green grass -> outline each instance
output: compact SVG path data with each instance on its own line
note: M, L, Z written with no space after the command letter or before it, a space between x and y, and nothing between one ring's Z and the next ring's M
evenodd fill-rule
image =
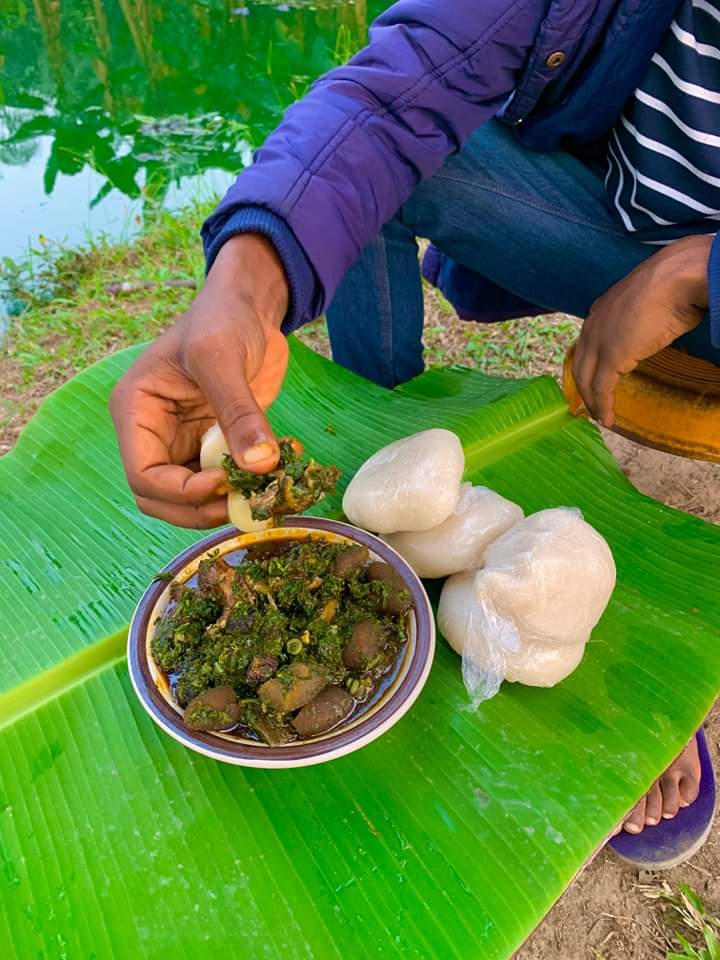
M135 238L127 242L112 242L102 237L75 250L42 242L21 261L4 260L0 283L20 312L11 319L7 336L0 350L0 453L7 450L44 395L80 370L114 350L155 337L190 303L195 290L166 284L170 281L193 282L199 288L203 277L203 260L198 231L210 206L197 204L176 215L162 212ZM112 292L108 288L121 283L129 286L126 292Z
M193 282L197 290L203 282L204 264L198 229L213 203L197 203L178 213L159 212L137 237L123 242L99 238L78 248L67 248L43 241L20 261L5 260L0 270L0 286L19 309L0 348L0 454L7 451L44 396L80 370L113 351L157 336L190 304L196 290L171 284ZM491 374L513 377L549 372L557 373L566 349L577 334L576 320L557 315L488 326L461 323L444 297L426 285L425 355L427 364L442 366L457 363L477 367ZM329 356L329 342L323 321L305 327L299 337L315 350ZM109 288L125 283L126 289L117 293Z
M662 913L663 933L667 942L671 944L666 953L666 960L720 960L720 917L711 912L698 893L686 883L679 883L676 892L666 880L657 885L653 884L642 887L644 893L647 898L657 902Z

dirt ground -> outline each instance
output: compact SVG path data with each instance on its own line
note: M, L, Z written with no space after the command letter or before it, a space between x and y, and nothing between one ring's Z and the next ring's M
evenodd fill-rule
M646 895L656 889L660 880L665 878L675 889L679 883L686 883L695 890L714 914L720 913L720 819L716 820L707 843L690 861L662 875L641 877L609 853L602 851L577 879L520 951L515 954L516 960L664 960L672 939L668 926L662 919L663 903ZM656 499L715 523L720 523L720 465L685 460L645 448L612 434L605 434L606 442L623 469L637 488ZM717 702L707 721L706 732L716 760L716 771L720 771L717 760L720 755L720 707Z

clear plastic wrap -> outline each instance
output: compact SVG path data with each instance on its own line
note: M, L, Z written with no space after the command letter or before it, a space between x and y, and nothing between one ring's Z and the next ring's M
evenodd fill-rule
M608 545L598 532L584 520L580 511L574 508L557 508L538 512L524 519L490 545L486 553L482 581L482 589L500 616L512 619L523 638L572 644L586 641L606 607L615 585L616 573L614 561Z
M563 508L541 512L521 521L487 548L484 568L474 574L462 574L449 578L443 587L438 613L439 628L452 647L462 656L463 679L474 706L494 695L504 679L536 686L553 686L571 673L581 661L585 644L610 599L615 582L615 567L609 548L601 536L583 520L579 510Z
M378 451L363 464L348 485L343 500L343 510L351 523L373 532L387 534L403 531L427 530L440 524L450 516L458 501L461 479L464 469L464 455L460 441L454 433L441 429L430 429L396 441Z
M426 578L441 578L464 571L477 569L482 565L485 552L491 543L523 518L523 511L519 506L486 487L461 484L459 497L454 510L445 521L427 531L401 532L388 535L384 538L411 566L419 576Z

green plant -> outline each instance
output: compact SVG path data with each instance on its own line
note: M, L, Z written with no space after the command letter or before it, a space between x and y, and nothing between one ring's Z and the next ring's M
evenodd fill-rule
M698 893L687 884L681 882L676 893L667 881L663 881L659 886L649 886L643 891L648 898L661 901L669 909L664 917L665 923L671 928L680 950L670 949L666 956L666 960L720 960L720 917L710 912Z

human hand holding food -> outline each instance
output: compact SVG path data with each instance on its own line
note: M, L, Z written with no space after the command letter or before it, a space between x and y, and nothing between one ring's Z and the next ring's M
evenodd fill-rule
M607 427L613 424L615 391L621 376L633 370L640 361L658 352L701 323L708 305L707 266L713 236L690 236L672 243L644 262L595 301L584 324L576 347L573 365L573 376L589 413Z
M217 526L227 520L227 499L218 493L227 478L223 469L197 470L202 435L216 421L220 424L236 464L252 472L265 473L277 464L280 449L263 412L278 395L288 364L288 346L280 328L287 310L289 294L284 269L271 243L260 235L246 234L232 238L222 246L203 289L185 314L144 352L117 384L109 403L128 480L141 511L179 526L201 528Z

